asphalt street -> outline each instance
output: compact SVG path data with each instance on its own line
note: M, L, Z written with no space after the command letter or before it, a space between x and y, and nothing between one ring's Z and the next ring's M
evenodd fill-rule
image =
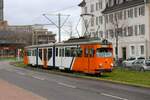
M11 65L7 62L0 62L0 79L4 80L12 84L31 92L40 96L48 99L49 100L150 100L150 89L146 88L135 87L124 85L110 83L102 81L91 80L78 78L72 77L63 76L54 74L50 74L42 72L33 71L28 69L18 68Z

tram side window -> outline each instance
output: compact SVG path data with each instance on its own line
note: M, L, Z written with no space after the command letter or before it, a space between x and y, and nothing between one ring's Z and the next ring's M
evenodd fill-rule
M84 56L87 57L88 57L88 48L85 48L84 51Z
M41 60L42 58L42 49L39 49L39 56Z
M58 48L56 48L56 57L58 57Z
M32 56L35 56L36 54L35 55L36 51L34 50L32 50Z
M49 48L48 51L48 61L52 56L52 48Z
M60 49L59 50L59 57L64 57L64 49L62 48Z
M31 56L31 50L28 50L27 52L27 56Z
M90 48L89 55L90 53L90 57L94 57L94 49L92 48Z
M62 50L63 49L59 49L59 57L63 56L62 55L62 52L61 54Z
M82 48L77 48L77 57L82 57Z
M71 50L71 57L76 57L77 55L77 49L74 47L73 47L69 50Z
M64 47L62 50L62 57L64 57Z
M65 48L65 57L70 57L70 48Z

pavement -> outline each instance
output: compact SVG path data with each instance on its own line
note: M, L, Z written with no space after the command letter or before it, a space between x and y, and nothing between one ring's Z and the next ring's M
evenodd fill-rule
M43 73L45 72L39 72L31 70L20 68L14 67L11 65L9 65L9 62L0 62L0 79L3 82L2 87L8 84L11 85L8 87L13 87L16 89L8 88L11 89L3 94L7 94L7 96L11 95L11 91L22 91L22 95L21 94L21 92L19 92L20 94L16 96L16 95L10 99L1 99L1 94L0 96L0 100L19 100L14 97L22 98L26 98L23 100L45 100L43 99L52 100L149 100L150 98L150 89L148 88L134 87L125 85L117 84L101 81L91 80L78 78L76 77L70 77L53 74ZM30 98L30 96L32 97L33 96L35 98ZM13 92L17 94L19 93L17 92ZM6 90L8 89L3 89ZM1 81L0 82L1 85Z
M0 91L1 89L0 94L0 100L47 100L45 99L44 98L37 95L21 88L14 85L10 84L7 82L3 80L0 80Z

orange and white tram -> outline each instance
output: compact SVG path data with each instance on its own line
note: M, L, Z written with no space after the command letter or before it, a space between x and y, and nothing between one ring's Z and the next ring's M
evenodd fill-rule
M36 45L25 47L24 54L24 63L29 65L36 66L41 66L44 68L54 68L56 67L62 70L66 70L65 69L73 71L88 73L93 74L99 74L103 72L111 72L113 68L113 50L112 43L108 42L107 40L93 39L74 39L59 43L55 43L39 45Z

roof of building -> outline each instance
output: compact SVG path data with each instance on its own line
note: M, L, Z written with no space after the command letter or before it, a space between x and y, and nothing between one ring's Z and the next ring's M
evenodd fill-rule
M13 45L18 45L16 44L20 45L23 45L25 43L20 43L12 41L8 40L10 41L6 40L0 40L0 45L3 44L3 45L7 44L8 46L8 44Z
M7 34L14 34L14 32L10 31L0 31L0 35Z
M124 0L123 3L119 4L114 4L114 5L110 7L109 8L107 3L106 5L106 7L105 10L101 13L106 14L118 11L129 8L133 7L144 4L145 2L145 0L132 0L128 1Z

